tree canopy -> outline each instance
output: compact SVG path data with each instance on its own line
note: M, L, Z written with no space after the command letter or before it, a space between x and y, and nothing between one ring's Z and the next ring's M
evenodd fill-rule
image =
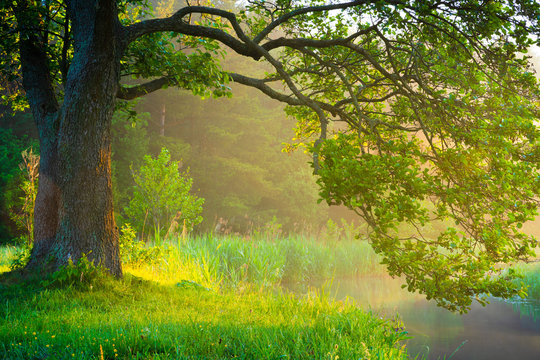
M59 172L76 174L65 177L58 188L63 202L84 185L78 176L97 164L84 162L79 173L73 165L108 148L108 141L89 147L78 157L72 152L85 129L97 140L110 126L113 98L132 99L167 86L183 87L199 95L229 96L229 80L258 89L268 96L288 104L287 113L297 119L296 136L289 149L304 147L313 154L313 168L319 182L321 198L332 204L345 204L371 225L370 240L393 276L405 276L409 290L417 290L451 309L466 309L473 299L488 294L507 297L523 291L512 283L513 273L500 276L500 265L532 257L538 241L520 231L522 224L537 215L539 184L538 84L526 55L528 48L539 41L540 4L533 0L495 1L386 0L330 1L248 1L238 13L211 6L185 6L163 18L152 18L145 2L101 0L91 6L82 1L2 2L1 70L10 81L20 79L40 131L41 145L59 150ZM218 61L225 47L243 56L268 63L273 70L262 76L223 70ZM74 236L69 229L77 214L59 211L59 218L69 214L54 237L55 246ZM424 236L425 225L435 222L442 230L438 236ZM95 64L107 66L108 78L97 78ZM80 123L83 109L101 121ZM111 173L104 166L102 175L106 180ZM107 230L115 249L114 231ZM94 205L106 210L109 205Z

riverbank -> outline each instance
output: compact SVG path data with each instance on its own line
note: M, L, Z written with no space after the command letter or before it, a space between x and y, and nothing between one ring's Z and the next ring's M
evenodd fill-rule
M223 286L236 277L229 278L207 276L205 284L196 283L197 277L180 279L186 272L169 277L173 269L182 270L165 255L163 262L127 266L124 279L116 280L101 276L88 267L80 268L82 274L70 278L70 285L56 286L64 277L50 285L35 279L21 279L13 274L0 274L0 358L17 359L276 359L405 359L409 357L402 341L407 335L400 323L383 319L361 309L351 302L335 301L321 294L310 293L304 296L295 296L278 290L249 283L243 278L235 286ZM0 253L0 266L6 270L6 259L14 253L4 248ZM145 274L155 280L144 280L133 273ZM220 283L210 282L218 278Z
M540 301L540 259L530 264L522 264L515 267L515 270L523 276L521 280L528 288L527 292L528 298L538 300Z
M421 296L404 292L398 280L388 281L384 269L366 241L352 240L319 241L298 236L281 239L202 236L163 244L159 247L146 247L136 243L123 248L125 278L119 281L100 277L94 282L60 287L44 284L36 280L22 281L11 275L0 277L0 358L19 359L188 359L193 358L216 359L230 358L259 359L293 358L298 359L404 359L410 358L402 340L408 335L402 324L380 318L380 310L376 315L362 310L351 302L332 300L354 295L361 307L392 310L383 312L393 318L397 310L420 342L425 334L446 334L440 345L435 337L426 344L419 342L413 348L413 355L420 353L428 358L441 354L466 353L472 342L461 348L462 339L454 337L462 332L461 318L442 309L425 310ZM536 296L540 266L522 265L517 269L524 274L524 281L530 285L529 296ZM0 272L6 272L20 249L13 247L0 247ZM309 284L320 283L336 278L334 283L322 287L330 296L309 291ZM283 285L296 285L302 288L296 297L281 290ZM430 323L445 323L454 329L451 335L437 327L429 328ZM344 279L357 279L353 287L344 283ZM414 322L409 314L422 318L421 324ZM462 338L473 339L472 331ZM418 331L423 325L429 330Z

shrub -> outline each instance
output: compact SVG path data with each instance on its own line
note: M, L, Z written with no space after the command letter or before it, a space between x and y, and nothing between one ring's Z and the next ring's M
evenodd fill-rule
M23 151L21 154L23 161L19 166L25 177L19 188L23 191L24 197L20 199L23 201L22 206L19 213L13 211L12 213L13 219L20 229L24 231L25 244L30 247L33 242L34 216L34 209L38 186L38 174L40 156L34 153L32 147Z
M158 157L154 159L148 155L144 157L144 163L138 171L132 171L135 184L134 195L125 211L129 219L144 237L144 229L154 229L156 237L163 236L167 233L172 233L185 226L188 231L202 221L201 213L204 200L190 193L193 181L189 176L189 169L182 173L179 172L179 162L171 161L169 151L163 147ZM177 229L171 229L175 224Z
M154 264L165 254L165 250L162 247L156 246L149 248L145 246L144 242L137 240L135 231L130 224L124 224L121 229L120 233L119 242L120 253L121 259L124 264L136 265L145 264Z
M27 245L20 247L19 249L13 258L10 265L10 269L12 270L16 270L24 268L28 262L30 257L31 251L31 247Z
M106 270L100 266L96 266L93 261L88 260L86 254L82 254L81 258L74 264L70 257L67 265L60 267L60 269L51 274L49 278L41 282L44 287L54 286L75 286L84 288L88 287L91 288L96 281L104 275Z

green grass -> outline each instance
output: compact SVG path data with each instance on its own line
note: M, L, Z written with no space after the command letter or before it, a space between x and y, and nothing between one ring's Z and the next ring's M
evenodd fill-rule
M517 272L523 276L523 277L520 281L524 283L528 288L527 293L529 299L535 299L540 300L540 262L536 262L528 264L521 264L513 267Z
M103 359L322 359L407 359L406 351L399 342L404 336L397 324L379 318L358 308L354 304L331 301L320 295L312 295L300 298L282 293L258 292L209 291L196 286L163 285L138 278L128 274L120 281L109 279L100 280L92 289L83 290L75 288L44 289L36 283L13 284L13 277L4 278L0 286L0 359L100 359L103 350Z
M346 277L384 272L384 268L379 263L379 258L373 251L367 241L351 240L318 241L311 237L293 236L270 240L263 237L246 239L239 236L219 236L206 235L185 239L178 239L168 245L161 261L153 264L143 264L134 267L133 271L144 277L162 281L178 282L185 276L209 288L236 288L248 285L259 287L273 287L286 284L308 284L319 283L335 277Z
M309 359L409 359L402 340L407 336L399 323L383 319L361 309L353 303L335 301L322 294L308 293L304 296L296 296L280 291L282 285L320 283L331 279L385 272L378 259L366 241L332 240L319 241L309 237L291 236L287 238L226 236L222 237L209 235L184 239L180 238L149 251L144 262L133 262L124 266L126 276L121 281L102 277L91 287L74 286L61 288L46 287L37 280L20 279L16 274L0 275L0 358L7 359ZM530 298L540 298L540 263L518 267L528 285ZM13 247L0 247L0 272L8 271L10 262L16 258L20 249Z
M12 246L0 246L0 273L5 272L10 270L10 266L13 260L19 252L20 251L20 247Z
M378 269L378 259L365 241L317 241L300 237L282 239L200 236L165 245L165 250L151 252L158 259L124 266L126 275L123 280L101 278L91 287L74 286L61 288L44 287L38 280L21 280L16 274L0 276L0 359L243 359L405 359L409 357L401 342L406 336L399 323L383 319L361 309L352 303L334 301L323 294L311 292L304 296L296 296L280 291L278 285L286 283L307 283L337 276L362 274ZM16 257L18 248L0 248L0 264L6 272L10 261Z

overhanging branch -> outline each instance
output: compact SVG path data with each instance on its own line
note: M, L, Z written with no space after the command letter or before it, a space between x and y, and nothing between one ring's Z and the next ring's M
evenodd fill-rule
M325 5L315 6L311 6L298 9L292 11L285 14L273 21L260 32L253 40L257 44L259 43L276 28L282 24L288 21L293 17L301 15L310 13L319 12L349 8L355 6L363 5L367 3L373 2L369 0L358 0L356 1L349 2L338 4Z
M148 82L131 87L127 87L119 86L116 96L117 98L125 100L131 100L136 98L158 90L162 88L167 85L173 84L174 82L171 78L167 77L163 77Z
M266 95L274 99L292 106L301 106L305 104L292 95L287 95L279 92L268 86L264 80L248 77L240 74L234 73L228 73L232 80L235 82L258 89Z
M254 49L246 45L247 36L243 33L234 13L214 8L199 6L189 6L181 9L171 16L166 18L146 20L129 26L124 28L124 34L123 39L124 47L140 37L150 33L170 31L182 34L213 39L219 41L239 54L257 59L261 58ZM219 16L228 20L231 24L239 39L234 37L222 30L215 28L198 25L192 25L182 19L186 16L195 13L213 15Z

